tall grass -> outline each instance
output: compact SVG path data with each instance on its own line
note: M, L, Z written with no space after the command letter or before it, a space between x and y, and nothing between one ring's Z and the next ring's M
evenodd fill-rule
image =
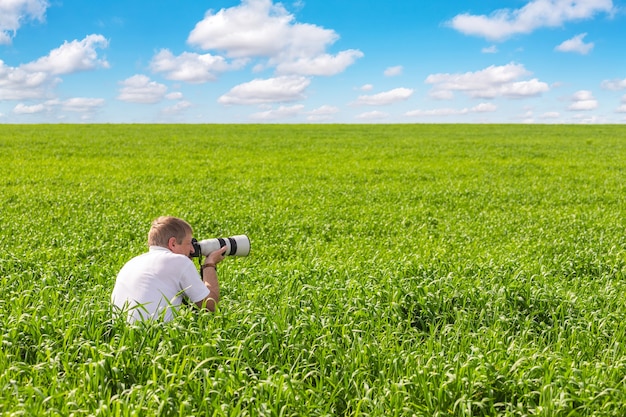
M0 131L0 159L4 173L0 180L0 288L0 415L19 415L410 416L544 415L585 416L621 415L626 400L625 209L626 128L619 126L408 125L274 125L78 125L4 126ZM129 258L145 251L149 221L163 213L187 218L199 238L247 233L254 249L248 258L228 259L220 267L222 300L215 314L184 311L174 322L130 325L110 317L109 296L118 270Z

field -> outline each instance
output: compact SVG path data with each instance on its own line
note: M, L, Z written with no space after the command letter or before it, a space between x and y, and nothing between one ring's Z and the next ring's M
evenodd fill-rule
M126 416L620 416L626 399L626 126L433 125L1 125L0 130L0 224L0 415ZM131 325L111 317L109 299L117 272L128 259L145 251L150 220L165 213L187 219L198 239L246 233L253 243L250 257L226 259L220 266L221 300L217 313L199 313L187 308L173 322Z

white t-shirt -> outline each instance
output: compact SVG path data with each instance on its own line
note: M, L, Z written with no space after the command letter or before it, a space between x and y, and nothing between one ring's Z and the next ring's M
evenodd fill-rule
M186 256L173 253L167 248L155 246L151 246L148 252L133 258L125 264L118 274L111 298L113 304L127 312L129 322L146 319L157 319L162 317L165 322L173 318L173 310L181 305L184 294L193 304L207 297L210 292L201 279L199 274L192 261Z

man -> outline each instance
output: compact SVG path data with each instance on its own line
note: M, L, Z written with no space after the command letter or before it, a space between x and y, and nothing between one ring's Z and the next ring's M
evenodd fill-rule
M219 299L219 284L217 274L217 264L223 260L226 246L207 255L201 270L201 277L190 257L194 252L192 241L193 230L185 220L169 216L162 216L153 221L148 236L149 251L132 259L125 264L118 274L111 298L113 304L127 314L127 321L132 322L139 320L154 319L171 320L185 298L199 307L214 311Z

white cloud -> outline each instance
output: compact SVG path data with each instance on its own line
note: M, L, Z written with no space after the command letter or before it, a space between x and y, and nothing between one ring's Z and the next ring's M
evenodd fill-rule
M626 79L616 79L612 80L606 80L602 81L601 86L604 89L614 91L618 91L624 89L626 89Z
M371 84L366 84L362 86L359 89L363 91L369 91L373 90L374 86Z
M86 112L92 112L103 106L106 100L99 98L89 98L77 97L75 98L71 98L60 102L62 109L68 111L85 113Z
M587 90L580 90L575 93L572 97L572 104L568 105L568 110L573 111L584 111L593 110L598 107L598 102L593 96L592 92Z
M107 46L107 42L101 35L90 35L80 41L66 42L60 47L53 50L46 56L32 62L15 67L8 66L0 59L0 100L16 100L39 99L51 96L51 90L62 81L58 76L75 72L89 70L99 67L108 67L106 60L98 59L96 48Z
M468 113L470 111L467 109L463 109L443 108L438 109L424 110L420 109L406 112L405 116L413 117L430 116L444 116L463 115Z
M480 113L489 112L494 112L497 110L497 106L492 103L481 103L476 106L470 109L470 112L476 112Z
M50 75L43 72L29 72L20 67L12 67L6 66L2 60L0 60L0 97L4 100L21 100L42 98L46 93L47 89L57 84L60 80L50 77Z
M379 120L386 119L389 115L390 114L384 112L378 111L370 111L372 112L367 112L359 114L360 115L355 116L356 119L365 120Z
M18 114L33 114L40 113L46 110L46 106L44 104L30 105L32 106L25 105L22 103L18 103L13 110L13 113Z
M174 56L168 49L162 49L151 59L150 68L154 73L164 73L166 79L194 83L202 83L215 80L216 74L235 69L239 69L245 64L246 60L238 60L231 64L228 63L225 58L208 54L201 54L185 52L178 56Z
M122 86L117 99L124 102L141 103L149 104L159 102L164 98L167 92L167 87L164 85L150 80L150 78L144 75L135 75L119 83Z
M279 108L255 113L250 116L252 119L263 120L273 120L289 118L299 115L304 107L304 105L298 104L299 105L287 106L280 106Z
M332 120L334 115L340 112L340 109L334 106L325 105L308 112L307 121L325 121Z
M165 98L169 100L179 100L183 98L183 94L180 92L173 92L165 95Z
M532 0L523 7L515 10L505 9L496 10L490 15L472 15L468 13L457 15L448 24L458 31L467 35L473 35L496 41L500 41L517 34L528 34L539 28L546 27L558 27L567 22L591 18L599 12L614 13L612 0Z
M320 107L309 112L307 113L310 115L332 115L337 113L340 111L338 107L328 105L324 105Z
M182 100L171 106L167 107L162 110L163 115L164 114L169 114L167 115L177 114L191 107L193 104L189 102L184 100Z
M393 67L389 67L384 71L384 75L388 77L398 76L402 74L403 70L403 66L391 66Z
M580 114L573 116L573 118L579 121L579 124L594 124L607 123L607 120L605 118L595 115Z
M357 50L349 50L340 52L336 55L322 54L311 57L301 57L283 62L279 62L276 67L277 74L292 74L318 76L331 76L343 72L346 68L354 63L357 59L362 57L363 53Z
M334 120L332 115L308 115L306 118L307 121L312 122L326 122Z
M59 110L82 114L81 118L86 119L92 116L95 111L96 111L104 105L105 99L95 98L76 97L65 100L52 99L33 105L27 105L20 103L13 108L13 113L19 115L30 114L34 114L46 112L50 113Z
M432 89L428 94L430 98L437 100L451 100L455 97L453 91L449 90L441 89Z
M457 109L451 108L443 108L427 110L422 110L420 109L406 112L404 116L413 117L432 117L430 116L442 117L464 115L472 113L478 113L495 112L498 108L492 103L482 103L470 108Z
M549 85L536 79L517 81L531 74L523 65L511 63L503 66L491 66L483 70L458 74L449 74L445 73L429 75L425 82L434 85L430 95L436 98L453 98L453 91L461 91L474 98L493 98L501 96L511 98L520 98L536 96L549 90Z
M235 86L227 93L218 99L219 103L228 105L235 104L257 104L298 101L305 98L304 92L310 83L310 79L299 76L282 76L268 79L256 79L252 81Z
M553 112L546 112L539 116L540 119L556 119L560 117L560 113L555 111Z
M46 0L14 0L6 1L0 1L0 44L10 44L16 33L23 23L30 20L44 21L46 9L49 5Z
M191 32L187 40L189 44L207 50L223 51L228 58L266 58L268 66L276 67L279 74L303 75L333 75L343 71L357 59L363 56L362 52L355 50L342 51L333 56L327 53L326 49L340 38L334 31L311 24L296 23L294 17L279 3L273 5L272 0L243 0L241 5L221 10L216 13L209 11Z
M494 45L490 45L492 46L482 48L481 52L483 53L490 54L494 54L498 52L498 50L496 46Z
M509 98L521 98L538 96L538 95L549 90L547 83L542 82L535 78L530 80L517 82L501 85L498 93ZM486 97L490 97L488 94Z
M573 52L585 55L591 51L594 47L594 43L584 43L583 39L588 34L583 33L578 35L577 35L570 39L563 42L559 45L555 47L555 50L562 52Z
M47 56L40 58L36 61L23 65L22 68L29 72L42 72L55 75L66 74L94 69L98 67L109 68L108 62L103 59L98 59L96 48L104 48L108 47L108 41L101 35L92 34L87 36L81 41L75 40L71 42L66 42L61 46L51 51Z
M387 91L376 94L370 95L362 95L357 98L352 104L357 105L387 105L395 103L401 101L405 101L413 95L414 91L413 89L403 88L397 88Z
M619 106L616 110L617 113L626 113L626 104L623 104Z
M204 19L197 24L188 37L188 43L206 50L218 50L225 51L229 57L272 57L277 56L290 46L290 37L296 34L301 28L292 25L294 19L281 4L273 5L271 0L245 0L238 6L221 10L214 14L211 10L206 13ZM301 30L309 30L308 36L324 43L331 43L336 41L337 36L333 31L321 29L313 25L305 26Z

